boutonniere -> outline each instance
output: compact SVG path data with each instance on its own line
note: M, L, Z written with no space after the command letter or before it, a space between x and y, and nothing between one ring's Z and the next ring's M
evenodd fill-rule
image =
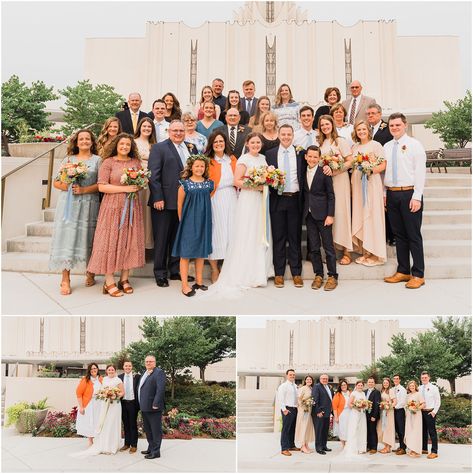
M407 149L407 146L405 145L404 144L401 148L402 152L405 153Z
M427 388L427 391L430 391L430 388Z
M242 127L241 124L238 128L238 132L241 133L243 133L245 129L243 125Z
M381 124L379 128L382 129L386 128L387 126L388 125L384 122L382 123Z
M296 147L296 153L299 153L305 150L305 148L304 147L299 145L299 146Z
M188 143L186 144L189 150L192 150L194 147L195 146L191 143Z

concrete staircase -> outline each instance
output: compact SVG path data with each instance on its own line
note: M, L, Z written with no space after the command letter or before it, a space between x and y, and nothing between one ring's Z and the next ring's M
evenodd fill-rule
M268 433L274 431L274 408L272 400L240 400L239 398L237 409L237 433Z
M426 262L426 278L436 279L451 278L471 278L471 176L467 174L440 174L428 172L424 196L425 204L422 229ZM49 250L54 222L55 209L43 210L43 221L26 224L26 235L7 240L7 250L2 257L2 271L48 273ZM388 260L385 265L369 268L361 265L337 266L342 280L380 279L396 270L395 248L388 247ZM144 267L133 272L135 276L153 277L152 264L148 262ZM312 267L308 262L304 262L303 277L307 279L313 279ZM75 268L72 273L83 273L85 268ZM305 231L303 237L303 254L305 257ZM285 278L291 278L288 269ZM209 273L207 264L204 270Z

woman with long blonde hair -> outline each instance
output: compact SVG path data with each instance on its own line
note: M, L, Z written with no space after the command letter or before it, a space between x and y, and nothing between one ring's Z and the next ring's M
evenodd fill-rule
M122 133L122 129L120 120L116 117L109 117L104 123L101 131L97 140L97 149L98 153L102 158L105 152L105 148L110 145L113 140L118 134Z

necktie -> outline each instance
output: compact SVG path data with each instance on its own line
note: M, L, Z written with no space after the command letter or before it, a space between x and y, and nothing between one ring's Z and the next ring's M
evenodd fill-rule
M306 148L307 148L313 144L312 136L310 132L308 132L307 135Z
M286 173L285 178L285 189L289 189L290 177L290 167L288 150L286 148L283 153L283 165L285 173Z
M355 114L356 106L356 98L353 98L353 101L350 113L349 123L352 124L354 123Z
M156 140L158 144L160 140L160 123L156 123L155 127L156 131Z
M397 186L398 180L398 158L397 154L398 148L398 143L395 139L392 152L392 174L393 186Z
M184 147L183 143L182 143L178 145L178 152L180 156L183 166L184 167L185 167L187 159L184 151Z
M232 152L234 151L236 142L236 138L235 127L233 126L231 127L230 136L230 147Z
M132 112L132 117L133 131L136 132L137 124L137 114L134 112Z
M372 136L374 137L374 126L370 126Z
M247 101L246 110L248 113L248 114L252 113L249 111L251 111L252 99L248 98L245 100Z
M131 375L128 374L124 376L126 380L125 383L125 391L126 395L125 398L129 400L132 398L131 383Z

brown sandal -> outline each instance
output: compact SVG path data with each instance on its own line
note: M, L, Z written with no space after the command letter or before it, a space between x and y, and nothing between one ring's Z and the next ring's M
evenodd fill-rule
M133 287L131 285L128 280L119 281L118 284L118 289L122 291L126 294L132 294L134 291ZM126 287L124 286L127 285Z
M65 296L71 294L72 290L71 291L70 281L62 281L60 285L60 294Z
M105 282L104 284L103 289L103 294L107 294L111 296L112 297L119 297L123 296L123 292L118 289L115 283L112 284L107 286Z
M85 286L88 287L94 286L96 283L95 278L95 274L88 271L86 273Z
M341 265L348 265L352 263L352 261L351 257L345 254L340 260L339 263Z

